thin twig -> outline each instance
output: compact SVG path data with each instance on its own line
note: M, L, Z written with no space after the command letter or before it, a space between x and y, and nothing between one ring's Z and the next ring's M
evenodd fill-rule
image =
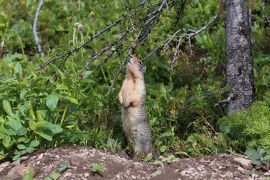
M44 0L40 0L40 1L37 8L34 19L33 26L33 31L35 42L38 48L38 51L43 58L44 56L44 52L39 42L39 40L37 30L38 17L41 9L44 3Z
M90 62L91 62L96 59L103 54L108 51L114 46L116 45L124 39L127 35L127 34L134 28L133 27L129 28L125 33L124 31L124 34L119 37L121 38L119 38L113 42L111 43L107 46L101 50L91 57L90 58L87 62L85 66L85 69L88 65L89 67Z
M179 37L178 44L180 39L182 40L183 39L188 40L190 44L189 45L190 51L191 49L191 38L192 38L205 30L217 19L219 13L216 13L209 21L208 23L199 29L198 30L186 29L180 29L175 32L172 36L164 41L162 45L157 47L153 50L144 58L143 58L144 60L151 56L154 53L159 49L160 49L169 45L173 39L175 39L180 32L190 32L190 33L182 35ZM175 63L175 59L171 62ZM180 49L176 48L176 51L179 50ZM172 66L172 63L171 64Z
M122 69L125 63L126 63L127 57L125 57L121 62L120 66L119 66L115 75L112 83L108 91L105 96L109 95L115 83L118 78L118 76L119 76Z
M107 62L108 60L109 59L113 56L116 51L110 51L109 55L102 61L96 65L95 65L91 67L85 67L85 70L91 70L97 68L98 68Z
M45 62L41 65L40 64L40 69L44 68L46 66L52 62L58 59L64 58L64 60L66 60L73 54L78 51L82 48L84 47L92 41L97 38L104 33L108 31L113 27L122 21L125 18L122 18L115 20L113 23L108 26L91 37L85 41L85 42L71 50L66 53L63 53L56 56L50 58Z

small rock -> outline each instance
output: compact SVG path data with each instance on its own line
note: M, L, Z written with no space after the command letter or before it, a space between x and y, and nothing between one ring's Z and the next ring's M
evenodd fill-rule
M2 172L5 168L11 164L11 163L7 161L7 162L2 163L0 166L0 172Z
M233 158L234 162L238 163L240 165L245 169L250 170L254 167L253 166L250 160L249 159L241 158L234 158L234 160Z
M250 176L254 179L257 179L258 178L258 174L253 174Z
M241 167L236 168L241 172L245 172L243 171L246 170Z
M116 179L120 179L120 175L118 173L115 177Z
M38 156L38 160L41 160L43 158L44 154L43 153Z
M205 167L204 165L200 165L197 167L198 171L203 171Z
M265 173L263 174L266 176L270 176L270 170Z

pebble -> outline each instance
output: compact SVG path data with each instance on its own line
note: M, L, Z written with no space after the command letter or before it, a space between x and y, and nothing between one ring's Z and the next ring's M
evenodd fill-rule
M254 167L253 166L251 162L251 160L239 157L233 159L234 161L235 162L242 166L244 169L250 170Z
M0 172L2 172L5 168L11 164L11 163L7 161L7 162L2 163L0 166Z

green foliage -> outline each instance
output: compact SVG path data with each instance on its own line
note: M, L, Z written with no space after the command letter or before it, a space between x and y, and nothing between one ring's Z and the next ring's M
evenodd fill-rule
M94 163L95 164L92 164L90 169L91 171L91 172L95 173L99 173L100 174L104 172L105 168L106 167L102 164L98 164Z
M261 147L265 149L266 151L270 152L270 136L269 132L270 126L270 115L269 106L262 102L257 102L248 109L243 111L234 113L230 116L221 118L219 121L221 131L227 134L234 140L233 144L240 147L241 149Z
M265 161L270 161L270 154L267 154L265 150L259 147L256 149L248 149L245 151L245 155L246 155L252 160L252 164L256 165L257 166L261 166L262 162Z
M60 164L60 166L59 171L62 172L68 169L69 167L70 169L70 164L66 162L62 161Z
M44 180L56 180L62 175L56 172L52 172L50 175L50 176L44 178Z
M124 0L108 1L103 0L97 1L60 1L46 0L39 15L38 30L41 45L46 53L45 57L40 57L36 49L32 32L32 25L38 1L18 1L12 0L8 1L0 0L0 161L6 158L15 160L24 154L32 152L37 147L54 147L62 145L75 144L92 146L96 148L106 148L113 152L119 152L127 146L122 129L121 110L117 97L121 83L124 77L122 73L109 95L105 95L108 91L120 63L125 56L130 43L134 38L141 25L131 32L132 37L127 37L124 42L112 48L118 52L103 65L95 69L83 69L86 63L92 55L105 47L108 43L116 40L130 25L155 9L142 8L139 1ZM268 151L269 147L269 121L270 94L269 87L270 78L269 53L269 23L267 19L270 9L262 0L249 4L253 11L252 22L254 53L254 71L256 92L258 101L264 101L263 105L259 103L253 106L248 111L237 113L229 117L223 117L225 107L216 104L220 100L225 99L226 87L224 89L225 71L225 39L222 13L213 25L191 40L192 54L187 43L182 43L176 64L171 69L170 64L178 41L172 40L171 44L158 51L144 61L147 67L145 78L147 89L147 97L146 102L149 119L158 153L165 156L172 154L179 156L198 156L213 153L224 152L231 149L261 146ZM136 53L142 58L147 56L150 52L169 38L179 29L198 29L206 24L209 20L219 9L219 1L209 0L203 1L194 0L186 2L182 16L178 11L183 1L177 1L176 6L171 9L165 8L155 26L144 43L137 45ZM95 40L65 61L57 60L42 70L38 70L40 64L56 54L67 51L79 45L112 22L128 13L132 18L128 18L99 38ZM91 62L91 67L101 63L107 55L105 54ZM159 0L146 1L146 7L159 2Z

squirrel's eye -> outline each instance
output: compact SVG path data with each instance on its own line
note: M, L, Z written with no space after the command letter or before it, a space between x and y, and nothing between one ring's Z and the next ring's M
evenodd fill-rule
M138 61L141 66L142 62L140 61Z

